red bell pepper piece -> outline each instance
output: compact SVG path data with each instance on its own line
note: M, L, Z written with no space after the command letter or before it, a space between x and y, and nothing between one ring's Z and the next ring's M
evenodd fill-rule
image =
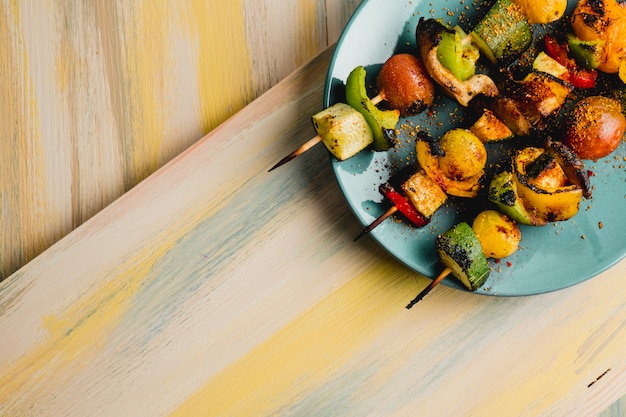
M416 209L404 196L388 183L384 183L379 188L380 191L398 210L401 213L416 227L422 227L429 223L429 219L425 217L419 212Z
M559 43L555 36L547 35L544 38L544 44L546 52L548 55L562 65L569 68L571 64L570 59L566 45Z
M597 78L597 71L578 67L569 69L570 77L570 81L575 87L583 89L587 89L595 87Z
M359 235L355 237L354 242L363 236L368 233L393 214L398 211L402 214L415 226L419 228L424 226L430 222L430 218L425 217L407 200L405 196L396 190L393 185L388 182L383 184L379 187L379 190L387 200L392 203L392 206L372 223L363 229Z
M568 69L569 76L567 81L571 83L575 88L587 89L595 87L597 78L597 71L580 67L573 58L569 57L569 49L566 43L559 43L555 36L547 35L544 38L545 51L549 56Z

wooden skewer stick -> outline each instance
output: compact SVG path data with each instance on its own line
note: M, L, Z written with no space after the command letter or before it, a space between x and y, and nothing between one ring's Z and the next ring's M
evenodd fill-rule
M452 272L451 268L447 267L433 280L429 284L426 288L419 293L405 308L409 309L412 307L431 291L434 288L446 277Z
M383 97L381 94L379 94L377 95L371 99L371 102L375 105L376 105L383 101L384 98Z
M357 235L353 240L354 243L359 239L367 234L376 227L383 221L399 210L394 204L390 208L375 220L361 231L358 236Z
M302 145L297 149L282 159L276 164L267 171L270 172L275 169L288 162L305 152L321 141L322 139L320 135L317 135Z
M311 139L306 142L297 149L282 159L271 168L267 171L270 172L279 167L312 148L315 145L321 142L322 138L318 135ZM370 100L375 106L383 100L382 95L379 94Z

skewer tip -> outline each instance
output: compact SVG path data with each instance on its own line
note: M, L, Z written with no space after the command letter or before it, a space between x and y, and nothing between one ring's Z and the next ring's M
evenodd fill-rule
M355 242L357 241L364 236L369 233L369 231L367 227L365 228L363 228L361 232L353 239L353 242Z
M283 158L277 163L268 170L268 172L270 172L274 170L288 162L295 158L297 155L293 153L290 154Z
M407 304L406 309L412 308L415 304L421 300L434 288L446 277L452 272L452 268L446 267L435 279L431 281L427 287L423 290L412 300Z
M322 140L321 136L317 135L311 139L300 146L300 147L283 158L267 171L270 172L290 161L296 157L307 151Z
M355 242L359 239L367 234L387 218L394 214L398 210L396 206L392 206L386 211L370 224L363 229L352 241Z

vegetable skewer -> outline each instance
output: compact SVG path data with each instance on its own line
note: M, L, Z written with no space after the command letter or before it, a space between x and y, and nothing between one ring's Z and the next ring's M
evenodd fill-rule
M419 139L416 147L418 164L421 168L406 178L404 171L395 174L388 182L381 185L378 191L394 205L368 226L354 239L355 241L372 230L388 217L399 211L415 226L419 228L429 223L431 217L447 199L447 195L472 198L477 196L479 182L483 175L487 157L484 145L473 133L465 129L451 129L438 141L422 131L418 133ZM435 154L432 148L436 148Z
M395 173L387 182L380 185L379 191L392 206L361 232L354 240L355 241L371 231L386 219L398 211L415 227L420 228L430 223L431 217L447 199L447 195L437 183L422 169L407 168Z
M471 226L467 222L462 222L442 234L438 235L435 241L435 247L440 260L445 269L405 307L409 309L418 302L451 273L467 288L471 291L475 291L484 284L490 273L490 269L486 258L500 259L510 256L518 249L521 238L521 232L517 223L506 216L494 210L485 210L476 216Z
M303 144L295 150L283 158L271 168L267 171L270 172L290 161L312 148L323 140L322 135L318 134ZM380 94L371 99L373 105L379 104L383 100Z
M435 247L439 258L445 269L405 307L409 309L423 298L445 278L451 273L470 290L474 291L483 285L490 273L489 267L486 256L479 238L472 226L465 222L461 222L437 237L435 241Z
M533 59L531 71L522 79L509 78L497 85L485 74L476 74L476 60L483 54L493 63L504 68L528 48L532 35L531 24L538 23L526 15L527 10L517 10L517 18L509 17L507 26L496 22L515 0L498 0L488 15L467 35L459 26L449 27L434 19L420 19L417 35L421 68L462 106L467 107L471 99L480 96L473 106L482 116L468 129L455 129L437 141L418 131L416 150L418 167L443 195L477 198L485 173L486 151L481 144L537 134L547 128L551 117L558 115L572 90L596 87L597 69L602 48L591 41L584 41L567 32L567 41L548 34L543 38L543 50ZM507 257L512 246L515 251L521 237L516 223L510 234L511 247L503 236L494 237L493 224L501 234L505 226L493 218L509 217L519 223L537 226L573 217L578 210L581 195L590 199L589 179L582 163L575 156L559 152L560 148L548 143L546 149L527 147L518 150L510 170L493 177L488 190L488 200L501 211L485 210L497 216L481 216L483 228L459 224L437 238L435 245L445 269L405 307L410 309L451 273L472 291L482 287L489 273L486 259ZM395 127L393 112L375 107L383 100L403 116L409 116L431 106L427 101L413 101L407 105L394 104L390 91L397 95L400 91L398 79L391 75L383 76L383 70L394 67L384 65L378 76L378 96L371 100L366 94L364 66L355 67L346 81L346 104L340 103L363 116L373 140L359 144L357 152L369 147L375 151L384 151L392 144ZM435 209L432 196L423 190L418 181L391 180L378 189L384 195L388 208L356 237L355 241L371 231L389 217L399 212L413 225L421 227L429 223ZM270 172L321 142L341 161L356 153L345 153L345 157L337 156L338 148L349 147L354 151L348 140L334 140L336 149L330 149L330 140L318 127L314 117L315 128L318 134L275 165ZM409 54L393 55L402 75L406 75L404 61L419 59ZM626 59L620 58L620 77L626 84L626 74ZM620 121L621 130L615 136L621 139L626 122ZM596 45L591 56L584 47ZM391 89L382 88L381 77ZM338 116L332 123L344 124ZM621 108L612 106L616 113L621 113ZM584 137L592 136L585 130ZM512 49L510 39L515 41Z
M373 137L372 146L375 151L389 150L395 137L395 130L400 116L416 115L432 105L434 98L434 85L420 59L409 53L400 53L391 56L383 65L376 78L379 94L370 99L368 95L366 80L367 72L363 66L358 66L351 71L346 80L346 103L360 113L365 119L370 127ZM324 142L329 147L329 141L316 125L317 135L281 160L268 171L273 170L310 149L319 142ZM391 109L380 109L376 106L384 100ZM337 123L343 123L338 118ZM362 148L369 146L365 144Z

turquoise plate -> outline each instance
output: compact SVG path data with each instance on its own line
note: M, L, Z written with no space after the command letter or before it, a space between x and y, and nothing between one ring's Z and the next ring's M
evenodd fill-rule
M477 290L480 294L500 296L518 296L538 294L566 288L591 278L618 262L626 252L626 146L623 141L621 146L611 155L596 162L586 161L587 168L592 172L593 199L582 201L579 212L573 219L541 227L522 226L522 240L520 251L498 263L491 259L492 272L484 287ZM375 84L375 77L382 64L394 53L405 52L416 53L415 28L420 17L436 17L456 25L458 15L464 14L464 20L459 23L466 29L477 13L470 2L434 0L365 0L355 12L340 38L328 71L324 97L326 106L338 101L344 101L344 83L351 70L360 64L368 70L368 84ZM408 165L415 164L414 143L405 129L401 129L399 146L387 152L364 151L346 161L332 160L332 166L341 189L358 220L364 225L369 224L385 210L378 188L394 172ZM461 199L451 199L448 203L436 213L428 226L417 230L397 218L388 219L371 232L371 236L384 248L408 267L428 277L435 277L442 269L434 249L434 238L461 220L471 221L476 209ZM433 111L401 120L401 125L421 126L438 135L453 127L469 127L455 103L439 95ZM449 277L442 282L451 287L466 290L456 279ZM503 151L487 146L490 154L495 155Z

